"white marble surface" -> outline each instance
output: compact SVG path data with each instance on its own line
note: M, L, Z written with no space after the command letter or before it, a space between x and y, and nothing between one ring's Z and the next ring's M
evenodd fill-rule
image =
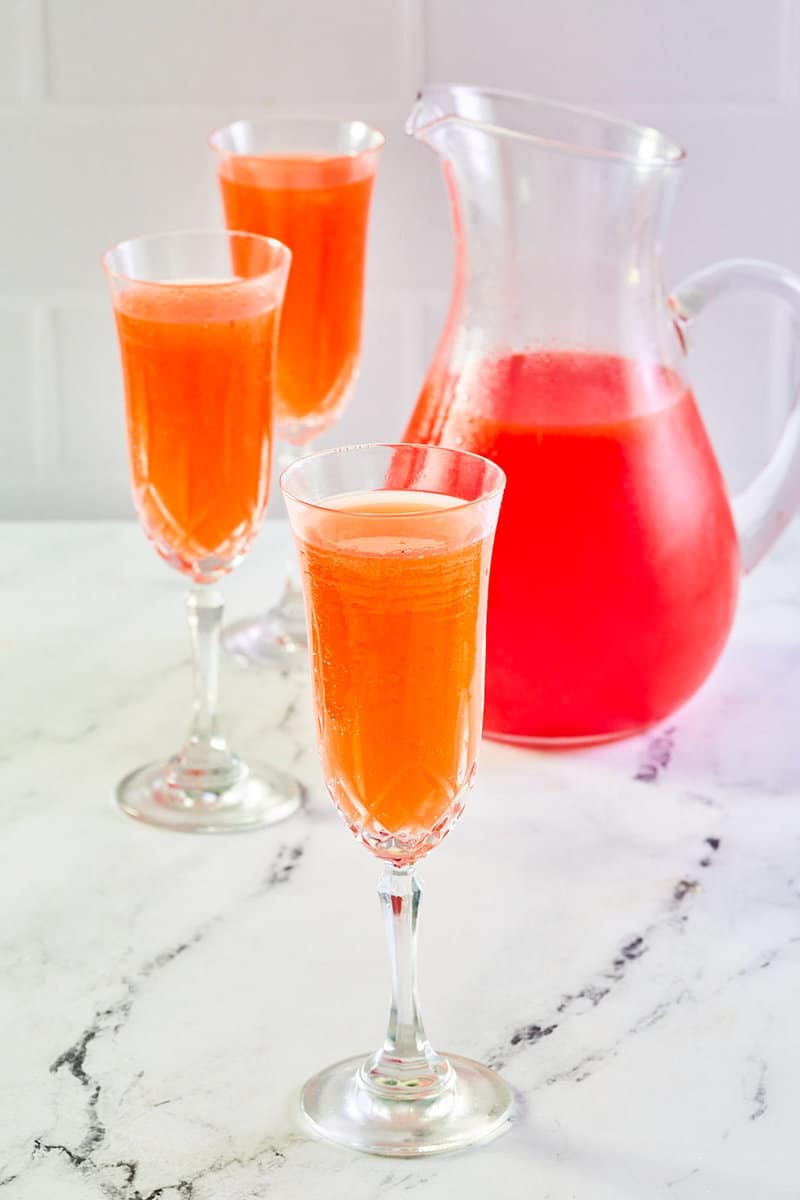
M420 959L423 1009L434 1043L496 1063L518 1093L517 1121L503 1139L461 1155L417 1162L365 1158L309 1140L295 1122L296 1089L317 1067L376 1044L383 1033L388 987L374 864L340 824L319 786L306 685L226 668L222 686L229 732L239 748L298 770L311 789L306 812L269 832L206 839L149 831L117 815L110 800L116 780L131 767L174 748L184 733L191 685L179 579L157 560L134 524L0 525L0 592L2 685L0 831L0 1200L250 1200L274 1196L321 1200L364 1200L380 1196L539 1198L543 1200L767 1200L800 1196L796 1155L800 1060L796 1023L800 969L800 531L794 529L745 588L733 639L711 682L681 714L650 736L590 752L546 756L486 743L478 783L459 828L426 864ZM227 584L231 614L242 615L270 598L277 586L286 527L269 522L250 559Z

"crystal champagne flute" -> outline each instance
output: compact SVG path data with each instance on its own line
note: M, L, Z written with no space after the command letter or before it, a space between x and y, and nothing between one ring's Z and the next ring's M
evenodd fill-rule
M278 238L292 250L293 259L281 323L277 369L276 432L286 445L279 458L283 466L310 450L310 442L338 420L353 391L359 367L366 237L373 184L384 139L379 131L362 122L325 119L264 118L257 121L237 121L211 134L227 227ZM238 622L223 632L223 645L241 661L252 664L305 669L307 644L302 596L289 563L280 600L269 612Z
M505 479L499 467L476 455L438 447L372 445L330 451L303 458L283 472L281 483L299 553L310 635L311 667L323 772L329 794L349 828L385 866L378 890L388 931L393 995L384 1046L327 1068L304 1085L300 1106L313 1129L324 1138L359 1150L388 1155L413 1156L458 1149L502 1131L511 1110L510 1089L496 1073L478 1062L433 1050L423 1027L416 994L415 955L420 888L415 872L417 861L439 843L459 816L476 770L482 723L486 605L492 542Z
M276 338L291 254L280 242L248 234L188 231L123 241L102 258L114 309L123 372L133 497L141 525L160 556L190 582L186 603L194 656L194 715L188 739L172 758L134 771L120 783L117 795L121 810L142 821L176 830L208 832L253 829L285 818L296 810L302 797L298 781L268 766L249 767L232 752L220 729L217 714L218 645L223 603L217 583L242 559L260 526L268 497L272 443Z

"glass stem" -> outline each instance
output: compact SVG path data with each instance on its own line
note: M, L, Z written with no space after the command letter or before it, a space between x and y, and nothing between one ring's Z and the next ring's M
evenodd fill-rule
M283 589L275 611L279 618L282 637L287 646L302 648L307 647L307 640L304 598L298 575L297 555L291 550L285 561L285 571ZM281 471L312 452L311 441L301 446L285 443L280 450L278 457L278 466Z
M291 443L283 442L277 456L278 471L280 473L300 459L312 453L312 443L308 442L302 445L298 445Z
M192 645L194 705L190 740L209 743L218 737L218 711L219 644L224 602L220 590L213 585L194 584L185 597Z
M303 631L305 627L305 619L302 590L297 577L297 558L291 551L285 562L284 591L278 606L287 617L291 611L292 619L301 620ZM278 467L281 472L312 452L312 443L308 442L301 446L284 442L278 455Z
M185 598L192 645L194 699L192 723L187 741L172 761L170 783L182 792L208 803L229 789L240 778L243 768L219 731L218 712L219 646L224 603L220 590L213 585L194 584Z
M413 866L402 868L389 866L379 884L378 891L385 918L391 968L392 996L388 1027L383 1047L367 1061L362 1071L364 1082L382 1094L405 1099L429 1097L439 1094L450 1082L451 1070L447 1062L434 1052L426 1036L419 1010L416 983L417 930L421 891Z

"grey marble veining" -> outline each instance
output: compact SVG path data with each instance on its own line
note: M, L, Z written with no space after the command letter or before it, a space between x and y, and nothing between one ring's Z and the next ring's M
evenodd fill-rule
M686 709L645 737L581 753L546 756L486 742L479 779L461 824L422 869L421 986L426 1025L437 1046L477 1056L501 1069L517 1094L512 1130L490 1145L454 1156L409 1163L360 1157L310 1140L296 1121L296 1090L316 1068L378 1043L386 1014L388 982L375 888L379 869L342 827L319 785L307 683L225 666L222 695L231 740L245 753L296 771L310 788L307 809L293 820L264 833L202 839L142 829L116 814L111 799L117 779L132 767L175 748L185 731L190 688L181 581L156 559L134 524L3 525L0 597L3 715L0 733L0 1200L253 1200L270 1196L352 1200L389 1196L539 1197L543 1200L779 1200L800 1196L794 1153L800 1082L800 1043L795 1035L800 956L800 536L794 529L744 588L735 634L712 680ZM232 617L269 602L277 590L288 531L271 521L249 559L226 584Z

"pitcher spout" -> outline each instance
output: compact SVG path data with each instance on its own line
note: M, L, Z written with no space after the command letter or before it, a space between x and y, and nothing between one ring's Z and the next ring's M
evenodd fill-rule
M422 141L432 143L435 133L450 125L460 117L455 93L466 89L444 85L433 85L422 88L418 93L414 104L405 122L405 133Z
M504 337L506 342L556 340L565 326L584 346L620 342L620 329L630 330L643 321L661 331L664 324L653 316L665 300L660 264L662 235L684 151L662 132L589 110L511 92L448 84L431 84L422 88L408 117L407 132L433 149L441 161L451 203L456 246L456 272L449 327L461 322L477 336ZM671 333L668 362L678 352ZM664 361L668 347L652 347Z
M674 167L683 161L685 153L682 147L658 130L587 109L511 91L473 87L468 85L436 83L421 89L406 122L406 132L420 140L432 143L436 131L455 126L470 127L496 137L526 142L541 150L564 153L581 158L623 163L640 168Z

